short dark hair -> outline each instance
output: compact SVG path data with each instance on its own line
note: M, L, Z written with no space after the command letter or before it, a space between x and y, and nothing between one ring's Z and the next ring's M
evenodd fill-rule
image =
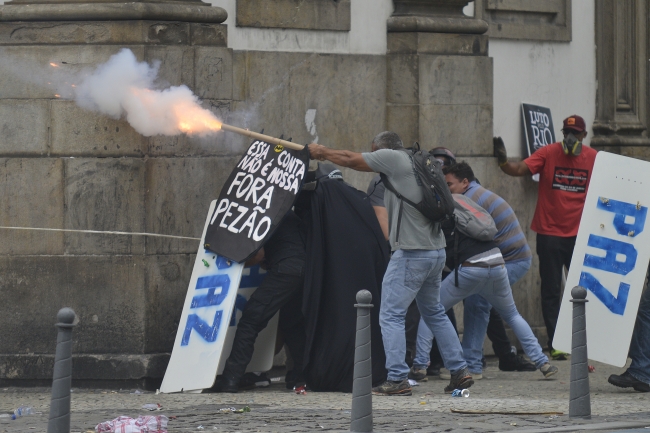
M389 131L385 131L378 134L372 141L378 149L396 149L404 147L402 141L396 133Z
M465 162L461 162L448 166L443 166L443 174L451 174L459 180L468 179L469 182L475 181L475 176L473 171L469 164Z

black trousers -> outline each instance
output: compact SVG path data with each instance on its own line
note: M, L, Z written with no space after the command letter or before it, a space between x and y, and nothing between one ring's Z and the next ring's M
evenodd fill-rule
M269 271L262 283L251 296L243 310L236 332L231 353L226 363L223 373L224 377L238 381L244 374L253 354L255 341L260 331L264 329L272 317L285 305L300 305L301 301L297 299L302 295L304 276L300 275L283 274L278 272ZM293 361L295 370L302 371L304 355L305 339L304 326L301 326L302 311L298 308L294 311L295 315L286 313L281 315L280 325Z
M552 344L560 309L562 285L562 277L563 267L569 268L575 244L576 237L562 237L537 234L537 244L536 251L539 257L539 269L541 280L541 296L542 312L549 339L548 344L549 349L552 349Z
M487 335L491 342L495 355L500 359L510 354L512 345L507 336L503 320L495 309L491 307L487 331Z
M280 310L278 327L282 335L284 344L287 348L291 357L293 367L292 371L296 380L303 381L304 355L306 341L305 326L305 321L302 312L302 304L303 300L302 291L302 282L301 288L292 295L289 300Z
M415 356L416 348L418 325L421 317L415 300L409 307L406 314L405 321L406 350L407 351L406 358L406 363L410 366L412 365L412 361Z
M500 358L507 356L511 353L511 344L507 336L504 324L501 317L493 307L490 312L490 316L487 331L488 338L490 339L496 356ZM437 344L433 344L430 354L430 361L432 366L442 366L443 364L442 357L439 351ZM456 329L456 321L453 309L449 309L446 313L455 329Z

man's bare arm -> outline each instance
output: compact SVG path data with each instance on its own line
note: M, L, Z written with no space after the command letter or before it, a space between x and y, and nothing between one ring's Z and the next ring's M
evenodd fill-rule
M505 173L511 176L519 176L532 175L532 174L526 163L522 161L517 162L509 161L500 166L501 170Z
M367 172L371 172L373 171L364 160L362 154L345 150L337 150L328 148L319 144L311 143L309 147L310 154L312 159L321 160L319 161L327 160L333 162L333 163L343 167L347 167L357 171Z
M373 206L376 215L381 228L383 233L386 240L388 240L389 236L388 221L388 216L386 208L382 206Z

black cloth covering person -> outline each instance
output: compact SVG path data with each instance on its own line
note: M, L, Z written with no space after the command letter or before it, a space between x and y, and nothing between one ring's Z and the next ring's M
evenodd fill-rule
M365 194L342 181L326 177L319 180L315 189L311 191L303 191L296 205L296 213L302 218L307 230L306 244L307 254L303 300L303 313L305 317L306 344L304 363L304 376L308 387L315 391L329 391L352 392L356 326L356 295L359 290L366 289L372 293L371 325L373 386L386 380L385 357L379 321L381 283L390 257L388 247L372 207Z

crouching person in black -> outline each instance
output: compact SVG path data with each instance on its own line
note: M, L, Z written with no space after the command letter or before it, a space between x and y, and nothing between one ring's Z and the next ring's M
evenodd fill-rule
M302 375L305 341L304 322L300 308L303 288L305 261L305 242L300 219L290 210L275 231L255 257L246 264L253 265L263 260L268 273L260 285L251 296L245 306L236 331L231 353L226 363L221 380L216 387L216 391L236 393L239 389L239 383L253 355L255 341L260 331L264 329L272 317L287 304L299 306L291 311L282 311L279 326L293 361L294 367L292 371L287 373L287 388L304 383Z

